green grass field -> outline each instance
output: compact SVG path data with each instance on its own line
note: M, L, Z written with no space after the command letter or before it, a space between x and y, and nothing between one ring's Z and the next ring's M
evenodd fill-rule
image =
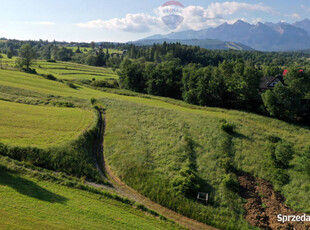
M117 174L132 187L154 200L172 208L177 206L173 201L172 185L182 174L180 170L186 166L186 144L183 139L186 134L193 140L194 145L195 161L198 175L204 181L202 191L209 192L213 203L207 207L196 204L191 200L195 198L195 193L192 198L183 202L182 207L176 208L183 213L216 226L222 229L228 227L233 230L237 225L239 229L246 228L246 224L240 218L242 214L242 199L235 194L224 191L221 183L227 174L221 164L227 153L233 157L233 164L237 169L252 173L256 176L270 180L270 176L264 165L266 149L266 145L269 135L275 135L288 142L293 143L296 153L291 167L288 171L290 178L289 184L278 188L287 197L287 204L297 210L310 212L310 193L308 189L310 185L308 178L305 172L298 170L297 162L301 159L299 153L309 143L310 133L309 129L287 124L280 121L251 114L233 111L214 112L198 114L194 109L189 113L189 109L179 110L164 108L155 108L135 103L121 102L109 99L102 99L103 104L107 105L107 129L105 141L105 152L107 160ZM227 136L219 127L221 117L236 125L237 132L230 140ZM206 214L200 217L194 212ZM214 216L211 221L205 216ZM163 181L168 181L166 185Z
M111 68L96 67L84 65L73 63L60 62L52 63L44 61L37 61L35 65L36 71L40 74L52 74L59 79L72 80L92 80L94 77L96 80L117 79L118 79L118 77Z
M24 165L19 165L0 156L0 228L3 229L110 229L181 229L170 221L165 221L144 212L136 209L131 205L100 195L90 192L68 187L48 181L47 181L27 175L35 175L47 178L50 173L42 172L31 170L26 171ZM20 174L11 170L13 169L25 170L25 172Z
M28 105L3 101L0 101L0 109L1 113L0 120L0 142L11 145L27 147L26 146L38 147L43 148L60 145L76 139L82 132L87 130L92 124L94 119L94 115L91 111L72 108L60 108Z
M38 74L53 74L56 78L60 79L69 80L91 80L94 78L97 80L118 79L118 75L110 68L107 68L91 66L74 63L57 61L56 63L44 61L45 60L36 60L34 63L33 68L35 68ZM0 54L4 57L0 61L4 65L15 66L16 57L11 58L13 59L8 59L5 54Z
M295 153L290 166L286 171L289 177L288 183L283 186L276 186L287 199L286 203L297 211L310 212L310 185L309 178L304 171L300 169L303 148L310 143L310 128L295 125L274 119L244 112L187 105L179 101L152 96L140 97L137 93L129 96L108 92L100 91L82 86L72 89L63 83L55 81L49 81L39 76L14 71L0 70L0 86L6 91L6 98L11 98L20 90L44 98L50 95L69 101L89 101L92 97L100 100L101 104L107 109L107 127L105 141L105 155L112 168L125 182L150 198L183 214L206 223L225 229L248 229L249 227L242 218L243 212L242 206L243 202L240 196L224 188L222 182L227 173L223 167L223 162L227 155L231 158L233 167L251 173L258 177L270 180L270 173L265 165L268 138L272 135L292 144ZM193 197L183 197L174 199L173 183L179 183L182 178L182 169L187 168L189 159L195 167L199 176L202 190L211 193L211 202L209 206L197 204ZM222 118L236 127L234 135L228 135L218 127ZM60 63L68 68L73 68L70 63Z

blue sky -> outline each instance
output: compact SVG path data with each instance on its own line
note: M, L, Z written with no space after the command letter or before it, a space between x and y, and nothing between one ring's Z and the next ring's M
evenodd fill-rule
M140 39L149 35L160 33L167 33L172 32L161 20L162 15L160 7L166 0L146 0L142 1L130 0L55 0L51 1L45 0L1 0L0 7L0 37L14 38L19 39L30 39L34 40L43 39L63 41L117 41L121 42ZM276 22L282 21L291 22L299 21L306 18L310 18L310 0L265 0L257 1L253 0L243 1L233 1L187 0L179 1L186 7L182 9L183 22L175 31L191 29L197 30L215 26L225 22L232 23L239 19L252 23L271 21Z

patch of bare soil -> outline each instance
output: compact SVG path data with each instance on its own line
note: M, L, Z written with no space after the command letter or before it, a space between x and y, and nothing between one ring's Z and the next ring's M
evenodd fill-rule
M254 177L249 174L241 171L238 175L238 179L241 189L241 196L248 201L244 206L246 213L246 220L253 226L266 230L310 230L310 222L287 222L283 223L278 221L278 214L287 215L297 215L301 216L305 213L296 212L289 208L284 202L285 200L283 196L277 192L273 190L272 184L264 180Z

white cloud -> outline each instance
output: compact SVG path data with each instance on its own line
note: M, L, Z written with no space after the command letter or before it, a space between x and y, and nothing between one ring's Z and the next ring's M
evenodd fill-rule
M189 6L183 9L181 14L184 18L183 23L179 26L177 30L192 29L197 30L217 26L225 22L232 23L241 18L228 20L224 17L232 16L240 11L257 11L274 14L276 13L271 7L261 4L255 4L236 2L225 2L221 3L212 3L206 8L199 6ZM163 16L163 9L160 7L154 10L156 15L157 16L151 16L147 14L127 14L125 18L116 18L108 20L102 20L100 19L83 23L75 24L82 28L103 28L111 30L119 30L129 32L148 32L154 29L165 29L166 27L160 18Z
M271 7L260 4L241 3L239 2L225 2L221 3L211 3L205 11L205 12L204 16L211 19L224 17L225 16L232 15L239 11L243 10L250 11L260 11L268 13L274 13L273 9Z
M253 18L251 22L254 24L256 24L260 22L263 22L263 19L261 18L254 18L254 20Z
M44 25L48 26L52 26L56 24L54 22L46 21L41 21L39 22L35 22L32 24Z
M266 6L262 4L254 4L235 2L224 2L222 3L212 3L206 8L199 6L192 6L186 7L183 11L184 21L182 25L177 30L191 29L198 30L210 27L214 27L226 22L231 24L240 19L247 21L247 19L243 18L237 18L228 20L224 18L235 14L240 11L258 11L275 14L276 12L270 7Z
M120 30L130 32L146 32L150 31L153 27L160 26L161 26L162 22L161 22L160 18L151 16L146 14L127 14L125 18L116 18L109 20L98 20L90 21L86 23L80 23L76 25L82 28L100 28Z
M304 9L305 9L306 12L310 12L310 8L304 5L299 6Z
M301 17L299 14L295 13L287 15L285 15L285 16L295 19L300 19Z

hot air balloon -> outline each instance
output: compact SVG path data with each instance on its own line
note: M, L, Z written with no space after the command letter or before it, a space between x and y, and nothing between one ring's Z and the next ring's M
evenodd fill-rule
M184 21L184 18L181 14L180 16L181 11L180 8L184 8L184 5L181 3L177 1L169 1L167 2L160 7L165 8L169 8L169 10L164 11L166 15L162 17L162 21L166 24L169 29L174 30ZM171 7L175 7L176 8L171 8Z

